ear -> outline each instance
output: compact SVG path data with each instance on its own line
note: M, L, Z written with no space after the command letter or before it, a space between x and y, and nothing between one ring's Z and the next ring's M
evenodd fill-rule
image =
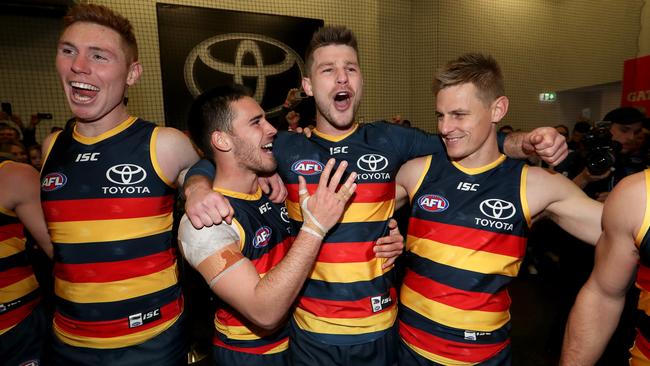
M219 151L226 152L230 151L232 148L232 141L230 137L227 133L220 131L215 131L211 136L211 143L214 148Z
M492 116L492 122L497 123L501 121L507 113L509 105L509 99L505 96L501 96L495 100L492 104L491 112Z
M302 82L302 87L305 92L308 96L313 96L313 94L311 80L309 77L303 77Z
M134 61L129 67L129 71L127 77L127 85L130 86L134 85L139 79L141 75L143 70L142 66L139 61Z

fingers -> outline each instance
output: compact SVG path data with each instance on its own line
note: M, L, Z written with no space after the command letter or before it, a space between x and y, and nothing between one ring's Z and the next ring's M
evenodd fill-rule
M336 188L337 188L342 177L348 164L347 161L343 160L339 164L334 174L330 180L328 186L328 190L329 188L330 192L335 192ZM328 166L330 162L331 161L328 161ZM333 160L335 159L330 159Z
M321 190L322 189L327 189L330 176L332 170L335 164L335 159L331 158L330 158L326 164L325 167L321 173L317 189Z
M268 183L268 178L264 177L259 177L258 180L258 182L264 194L269 194L270 191L271 193L271 188L269 182Z
M382 265L382 270L384 270L392 266L395 262L398 257L396 256L386 259Z
M268 196L271 201L278 204L282 204L285 200L287 196L287 189L279 175L276 173L272 176L267 178L268 183L271 191L269 196Z

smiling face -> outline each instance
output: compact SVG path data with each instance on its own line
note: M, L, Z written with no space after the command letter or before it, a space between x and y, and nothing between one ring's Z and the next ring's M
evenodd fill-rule
M56 67L71 110L80 122L95 122L99 121L116 125L128 118L128 113L123 102L127 87L133 85L139 79L141 72L141 65L136 61L130 62L120 35L112 29L98 24L86 22L78 22L69 26L62 35L58 44L56 60Z
M474 168L486 165L494 161L499 157L499 153L496 141L496 122L500 121L507 111L508 102L506 97L500 97L488 104L480 98L476 87L471 82L442 88L437 95L436 113L438 122L438 130L446 147L448 156L453 160L468 168Z
M264 117L264 112L257 102L253 99L249 97L244 97L231 103L230 107L233 114L232 129L228 134L232 142L232 152L240 167L249 170L258 174L267 174L275 171L277 164L272 152L273 141L277 131Z
M313 54L313 61L310 72L310 76L303 79L303 88L307 94L314 97L317 109L317 128L324 133L336 135L346 133L353 127L354 117L361 101L363 81L356 51L351 46L334 44L321 47L315 50Z

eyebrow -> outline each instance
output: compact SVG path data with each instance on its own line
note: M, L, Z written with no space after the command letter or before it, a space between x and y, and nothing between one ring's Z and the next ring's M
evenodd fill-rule
M249 119L249 122L252 122L260 120L264 117L264 113L261 113Z
M110 54L113 55L113 52L108 49L95 46L89 46L91 47L87 47L92 51L97 51ZM73 48L78 49L79 47L67 41L63 41L59 42L60 47L61 45L73 47Z

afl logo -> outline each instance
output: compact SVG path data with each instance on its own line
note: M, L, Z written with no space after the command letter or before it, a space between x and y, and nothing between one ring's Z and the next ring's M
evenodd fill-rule
M116 165L108 169L106 173L106 178L113 183L121 185L133 185L141 182L145 180L147 175L145 170L141 167L137 165L131 164L119 164L121 165Z
M493 219L502 220L507 220L515 215L516 211L514 204L510 202L504 200L498 199L488 199L481 202L479 207L482 213L486 216Z
M185 82L190 93L195 97L202 93L195 70L200 61L203 65L218 72L232 76L235 83L244 84L244 78L256 78L256 86L253 98L260 104L264 96L267 77L272 77L290 71L296 64L300 73L301 78L304 73L304 64L301 57L289 46L273 38L258 34L246 33L231 33L212 37L203 41L194 47L185 60L184 69ZM281 57L274 56L281 59L273 64L265 64L262 48L275 50L273 52ZM216 58L215 55L222 55L229 50L233 49L234 44L234 60L229 62ZM254 65L248 65L243 62L246 57L254 59ZM300 84L300 79L295 81Z
M268 227L267 226L263 226L257 230L253 239L253 246L256 248L260 248L265 247L269 244L271 237L272 230Z
M372 154L367 154L362 156L357 160L357 164L358 168L364 171L369 172L380 172L388 166L388 159L382 155Z
M60 173L49 173L42 179L41 186L41 190L48 192L57 190L63 187L67 182L67 178L64 174Z
M324 165L318 161L312 160L301 160L292 164L291 169L294 173L301 175L309 175L307 176L319 174L324 170Z
M432 194L428 194L420 197L417 201L419 207L427 211L432 212L440 212L444 211L449 207L449 203L447 199L441 196Z

